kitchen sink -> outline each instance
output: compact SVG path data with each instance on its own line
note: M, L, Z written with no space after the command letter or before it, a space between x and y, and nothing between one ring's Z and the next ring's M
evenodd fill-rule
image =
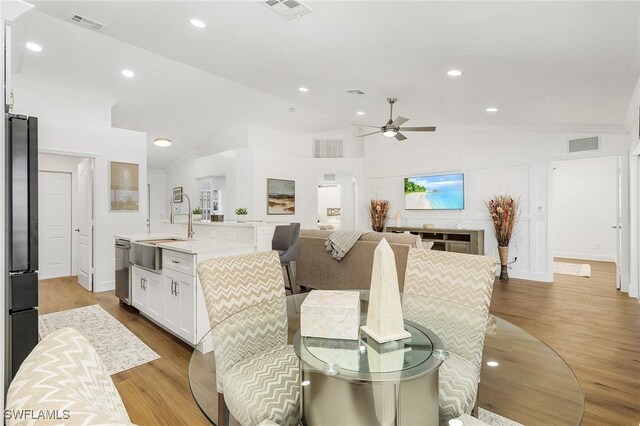
M157 239L137 241L132 242L131 247L131 262L135 265L148 270L156 272L160 272L162 269L162 249L156 245L160 244L176 242L187 241L188 239L173 237L167 238Z

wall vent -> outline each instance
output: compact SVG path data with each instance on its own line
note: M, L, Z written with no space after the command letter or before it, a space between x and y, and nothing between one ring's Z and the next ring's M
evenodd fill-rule
M275 13L288 20L291 20L297 17L305 15L312 12L312 10L300 0L264 0L263 4Z
M324 181L327 182L332 182L336 181L336 174L332 173L330 174L324 174Z
M313 154L314 158L343 158L343 147L344 141L341 139L313 139Z
M78 14L73 14L70 18L71 21L90 29L94 31L101 32L106 28L106 25Z
M348 90L347 93L351 94L364 95L365 93L365 92L359 89L355 89L351 90Z
M568 141L568 149L570 153L597 150L599 149L599 137L589 137L585 138L573 139Z

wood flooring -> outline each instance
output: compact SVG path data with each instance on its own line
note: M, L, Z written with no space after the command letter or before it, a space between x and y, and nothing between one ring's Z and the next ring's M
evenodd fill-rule
M592 278L556 275L555 284L549 284L513 279L507 284L495 282L491 312L521 327L545 342L566 360L575 373L584 391L586 400L583 425L638 425L640 421L640 303L615 290L615 265L603 262L586 262L592 265ZM76 283L74 277L40 281L40 313L44 314L98 303L160 355L160 359L112 376L133 422L140 425L201 425L209 424L193 401L188 385L188 366L192 349L187 345L138 314L136 309L121 305L111 292L89 293Z

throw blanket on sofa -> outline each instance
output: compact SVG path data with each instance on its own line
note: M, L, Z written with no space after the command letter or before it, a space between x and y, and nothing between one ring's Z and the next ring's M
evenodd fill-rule
M343 258L354 245L362 235L370 231L350 230L339 230L332 233L326 238L325 245L327 251L331 252L332 257L339 261Z

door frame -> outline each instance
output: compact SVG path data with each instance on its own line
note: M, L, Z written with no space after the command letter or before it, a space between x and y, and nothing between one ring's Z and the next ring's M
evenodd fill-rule
M73 221L74 217L73 206L74 201L73 196L73 174L70 172L51 170L38 169L38 173L52 173L65 174L70 176L70 199L71 203L70 208L71 213L69 227L70 230L69 235L70 240L69 269L69 276L71 276L73 272L73 261L74 263L73 254L74 245L73 238ZM38 188L38 192L40 193L40 188ZM42 245L39 246L42 247Z
M625 169L625 162L622 160L629 154L613 153L607 154L583 156L572 158L563 157L550 159L547 162L547 260L548 282L554 282L553 266L554 252L554 234L553 230L554 218L553 210L554 212L553 197L554 193L553 164L562 161L585 160L600 158L615 158L617 162L616 182L615 180L617 201L616 205L618 226L617 232L616 261L616 288L628 293L628 274L625 274L625 267L628 271L628 266L624 254L625 243L624 236L629 234L622 231L629 228L629 221L628 214L624 213L628 211L630 202L629 191L624 191L625 179L624 181L625 174L629 174L628 165Z
M97 234L97 230L99 226L95 219L96 209L96 186L95 169L99 155L97 153L77 151L46 148L38 147L38 154L48 154L75 157L92 160L93 163L94 173L92 177L92 201L93 227L93 237L91 242L92 246L92 256L91 254L92 262L92 272L95 279L95 235ZM92 280L92 291L94 291L95 287Z

